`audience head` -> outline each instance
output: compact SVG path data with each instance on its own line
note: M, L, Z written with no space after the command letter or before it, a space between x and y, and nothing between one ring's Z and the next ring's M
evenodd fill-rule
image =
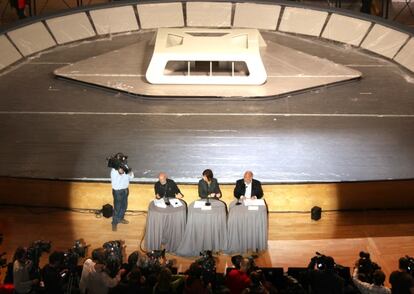
M102 264L102 266L105 262L105 250L102 248L97 248L92 251L92 260L97 264Z
M200 278L203 272L202 266L199 263L195 262L191 264L187 272L187 274L191 277L196 278Z
M158 289L160 289L164 290L169 289L171 281L172 281L172 273L170 269L166 267L162 267L160 272L158 276Z
M236 269L240 269L242 260L243 260L243 257L240 255L236 255L231 257L231 261L234 266Z
M213 173L211 169L207 169L203 171L202 176L203 174L203 179L208 182L210 182L213 178Z
M15 252L14 255L13 260L18 260L19 262L23 262L25 261L27 256L27 252L26 248L22 247L18 247Z
M250 184L252 182L253 176L253 172L251 171L246 171L244 174L244 181L246 184Z
M138 261L139 261L141 256L139 251L135 251L131 253L128 257L128 264L130 268L136 267L138 265Z
M399 260L399 269L403 271L407 271L407 269L409 266L409 260L405 257L401 257Z
M161 172L158 177L159 180L162 185L164 185L167 181L167 174L163 172Z
M64 256L65 254L63 252L55 251L49 255L49 265L56 266L60 266L64 261Z
M378 286L382 286L384 284L385 280L385 273L381 270L375 270L373 274L373 283Z

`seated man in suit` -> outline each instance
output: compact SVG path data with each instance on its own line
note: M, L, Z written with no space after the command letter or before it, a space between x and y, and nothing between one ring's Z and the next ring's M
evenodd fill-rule
M173 180L169 179L166 173L162 172L159 175L159 181L155 183L154 187L155 193L156 198L159 199L164 197L167 198L183 198L183 195L177 185Z
M261 199L263 196L263 192L261 184L261 182L257 180L253 179L253 174L251 171L247 171L244 173L244 177L236 182L236 186L234 189L234 196L238 199L239 199L243 200L244 198Z

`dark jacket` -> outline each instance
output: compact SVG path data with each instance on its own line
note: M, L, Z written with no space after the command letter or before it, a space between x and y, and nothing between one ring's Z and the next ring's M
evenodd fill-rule
M161 197L174 198L176 197L176 194L181 193L181 192L177 185L174 181L170 179L166 179L166 183L165 185L161 185L160 181L156 182L154 186L154 187L155 194L157 194Z
M208 183L202 179L199 181L198 185L198 189L199 197L202 198L207 198L207 196L213 193L217 194L220 193L221 195L221 192L217 179L213 178L211 181L210 185L208 185Z
M259 199L263 197L263 192L261 184L261 182L257 180L253 179L252 180L252 187L251 196L255 196ZM244 179L241 179L236 182L236 185L234 189L234 197L236 197L238 199L245 194L246 186L244 182Z

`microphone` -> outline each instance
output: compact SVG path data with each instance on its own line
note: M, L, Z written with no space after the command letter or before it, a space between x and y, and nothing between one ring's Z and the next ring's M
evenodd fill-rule
M164 197L164 201L167 206L171 205L170 204L169 198L164 196L163 199Z
M211 206L209 195L207 195L207 200L205 204L205 206Z
M241 205L242 203L241 204L240 199L241 195L238 199L237 203L235 204L237 205Z
M166 182L166 185L163 198L164 198L164 201L167 206L171 205L170 204L169 198L167 196L168 182Z

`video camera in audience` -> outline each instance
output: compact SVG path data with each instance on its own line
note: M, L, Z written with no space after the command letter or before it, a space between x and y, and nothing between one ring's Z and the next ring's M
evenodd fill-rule
M42 253L50 253L51 245L51 241L37 240L32 243L29 248L27 248L26 254L26 258L32 262L32 265L31 276L35 277L39 277L40 276L39 263Z
M201 266L202 270L202 279L203 281L207 286L210 282L213 286L214 285L216 281L216 263L214 258L212 255L212 251L208 250L207 250L200 252L200 258L195 261L195 262Z
M372 283L373 283L373 273L377 270L381 269L381 267L376 263L371 260L370 255L368 252L361 251L359 254L359 259L357 262L359 277L360 280L365 282Z
M345 280L345 282L349 282L351 281L351 277L350 273L349 268L336 263L332 257L316 252L316 254L312 259L312 261L315 261L316 266L318 270L331 270L333 271Z
M116 153L116 154L107 158L107 164L109 168L113 168L117 170L120 169L122 169L127 175L131 170L131 169L128 165L127 158L129 157L121 153Z
M162 266L168 267L172 272L176 272L176 269L173 269L174 261L175 260L167 260L162 264L160 260L165 259L165 255L166 251L165 249L161 250L153 250L149 252L146 253L147 258L146 259L142 259L139 266L142 269L149 274L155 273L159 272Z
M86 256L87 250L90 245L87 245L83 239L80 239L75 241L74 246L64 253L63 268L68 270L71 273L75 273L77 269L79 260L79 258L83 258Z
M112 277L115 277L121 268L123 261L124 240L115 240L113 241L104 242L103 247L105 251L105 264L108 275Z
M414 276L414 258L407 255L408 256L406 256L402 258L406 259L406 265L407 265L405 269L407 272L413 276Z

